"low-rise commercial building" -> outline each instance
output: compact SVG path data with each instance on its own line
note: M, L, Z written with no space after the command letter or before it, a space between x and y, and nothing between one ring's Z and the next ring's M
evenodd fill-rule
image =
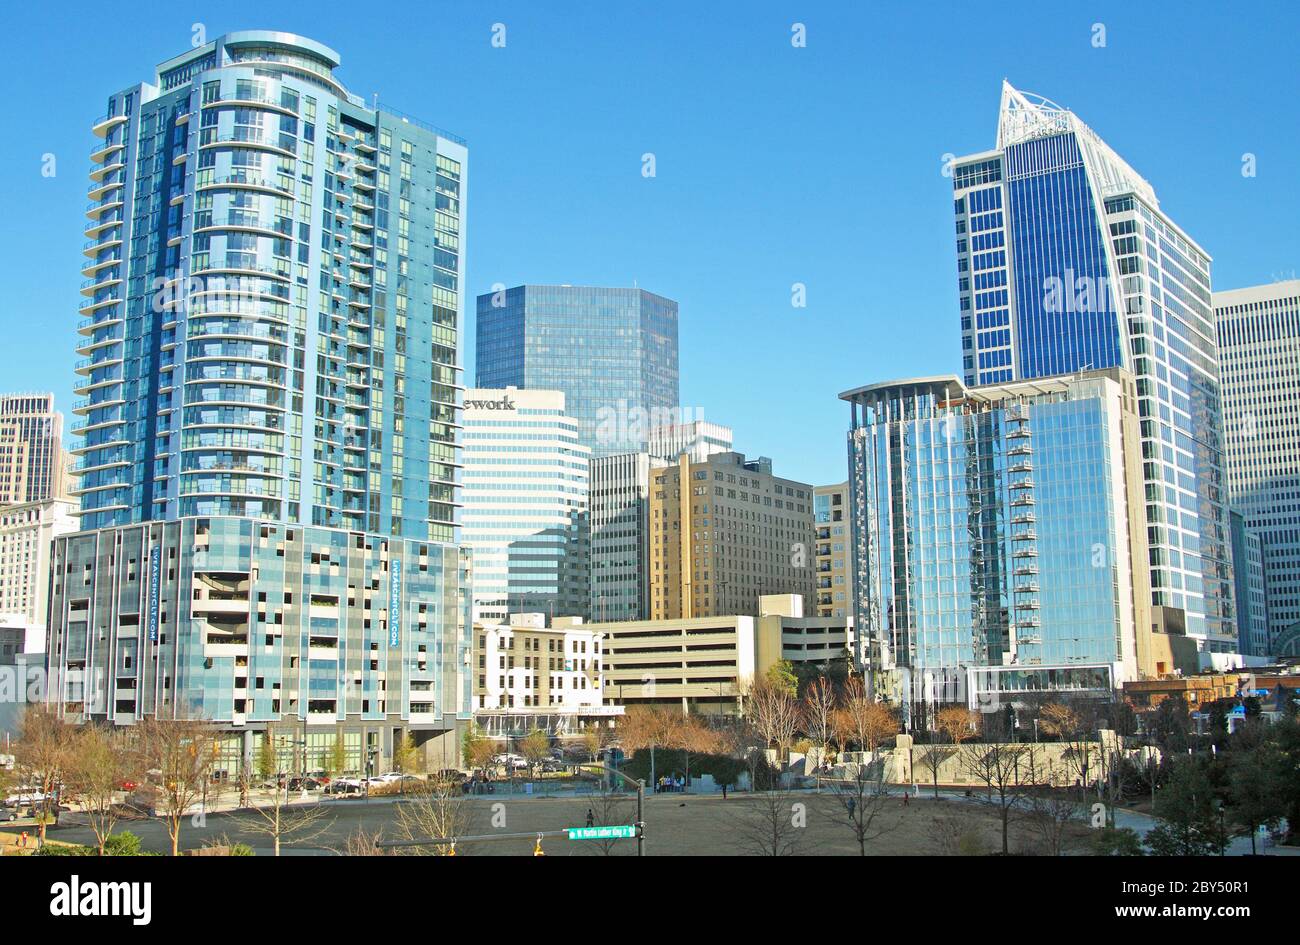
M682 618L587 625L587 629L600 634L605 641L605 703L619 706L656 705L705 714L742 714L745 694L752 683L780 659L829 669L833 663L849 663L853 636L845 618L803 617L802 599L797 595L764 595L756 614Z
M603 673L601 634L575 618L558 618L556 626L547 628L545 614L511 614L507 624L474 625L474 720L481 731L491 736L521 736L538 729L555 736L575 735L592 725L606 724L623 710L602 705Z

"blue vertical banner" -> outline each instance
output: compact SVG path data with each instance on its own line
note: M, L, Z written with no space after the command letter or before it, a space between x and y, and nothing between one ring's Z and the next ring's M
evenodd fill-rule
M149 566L149 591L147 620L148 618L148 638L151 643L156 643L158 639L158 629L160 604L161 564L161 549L160 545L155 545L150 549Z
M397 648L400 644L401 586L401 578L400 561L390 560L390 589L388 623L390 648Z

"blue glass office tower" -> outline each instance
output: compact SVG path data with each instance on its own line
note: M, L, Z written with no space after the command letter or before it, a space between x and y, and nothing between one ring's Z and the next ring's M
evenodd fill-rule
M1160 210L1153 188L1071 112L1004 84L996 149L956 159L953 169L964 383L971 385L1046 377L1084 370L1123 367L1136 376L1143 445L1153 618L1160 629L1193 636L1202 650L1231 653L1237 647L1226 501L1218 360L1210 288L1210 257Z
M106 114L95 122L82 291L76 413L82 416L79 471L84 528L198 515L234 515L443 541L453 540L456 501L457 349L467 153L462 140L351 95L335 76L339 55L317 42L290 34L254 30L228 34L159 65L154 83L133 86L108 97Z
M390 755L403 732L431 739L468 720L468 593L455 536L458 480L459 339L467 154L463 141L395 111L368 105L340 84L335 51L295 34L249 30L225 35L160 64L155 79L109 95L105 115L94 122L77 374L81 533L60 538L55 547L48 659L61 710L70 718L129 724L147 715L198 713L229 728L243 759L272 724L322 726L307 741L330 743L337 731L367 764Z
M849 436L850 506L854 553L854 614L861 662L875 671L875 680L901 703L922 700L916 687L952 684L948 692L929 693L928 701L989 702L1037 691L1110 693L1122 683L1150 670L1150 627L1134 381L1125 371L1115 369L1047 380L968 388L952 375L868 385L839 395L853 406ZM893 688L910 678L913 697Z
M568 415L579 420L582 442L592 450L593 457L646 450L650 427L679 422L678 309L676 302L636 288L522 285L477 297L477 387L486 388L516 387L564 391Z

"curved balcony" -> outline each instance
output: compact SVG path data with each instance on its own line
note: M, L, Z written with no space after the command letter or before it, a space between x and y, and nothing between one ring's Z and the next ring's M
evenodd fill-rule
M120 194L114 194L102 201L97 202L93 201L87 205L85 212L86 216L91 219L97 219L104 213L109 210L119 208L123 206L123 201Z
M105 138L112 129L128 121L127 115L105 115L95 120L92 126L92 132L96 137Z
M264 138L232 136L214 138L205 142L200 142L199 149L224 148L254 148L287 157L296 158L296 151L280 147L278 140L274 143Z
M91 239L98 239L104 231L113 227L121 226L123 222L121 213L114 213L90 223L83 231L83 235Z
M86 456L82 456L70 467L79 475L85 475L93 472L122 467L127 467L133 464L125 458L117 458L101 460L96 460Z
M121 264L122 260L120 255L116 255L111 258L98 260L93 259L81 268L81 272L83 276L93 276L99 271L108 267Z
M96 293L109 288L122 282L120 275L115 272L94 276L82 282L80 291L83 296L93 297Z
M123 338L115 336L96 339L92 338L78 343L76 347L77 353L81 354L90 355L95 351L112 345L122 343Z
M292 196L294 192L292 188L284 188L269 179L250 175L233 173L222 177L210 179L196 185L196 190L203 191L218 189L233 189L252 190L278 196Z
M111 234L107 236L98 236L87 240L83 245L83 255L93 258L101 252L121 245L122 241L120 234Z
M105 195L116 189L124 187L124 181L118 179L116 180L106 180L102 181L88 189L87 194L88 199L93 202L101 202Z
M203 102L201 106L203 110L220 107L232 108L237 107L243 107L261 109L278 114L298 118L297 112L283 106L280 102L269 97L259 96L252 97L244 96L242 97L220 98Z
M105 161L106 158L118 151L125 150L125 145L121 142L109 142L91 152L90 157L91 164L98 165Z

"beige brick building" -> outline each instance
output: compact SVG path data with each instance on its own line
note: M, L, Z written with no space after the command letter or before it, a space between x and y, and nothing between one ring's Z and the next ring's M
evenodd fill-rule
M649 612L652 620L758 613L759 596L771 594L798 594L811 601L814 592L812 486L774 476L769 459L747 460L741 453L717 453L698 463L683 455L676 464L651 471L649 511Z

